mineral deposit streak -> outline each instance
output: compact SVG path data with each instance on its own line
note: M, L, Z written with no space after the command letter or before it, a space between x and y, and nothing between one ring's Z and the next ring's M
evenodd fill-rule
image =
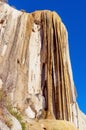
M39 11L32 13L27 13L20 11L18 11L5 3L0 2L0 88L3 88L7 97L9 97L14 106L25 112L28 118L47 118L52 119L67 120L73 122L78 128L78 119L76 99L76 94L72 74L69 53L68 46L67 31L59 16L54 12L47 11L47 10L43 11Z

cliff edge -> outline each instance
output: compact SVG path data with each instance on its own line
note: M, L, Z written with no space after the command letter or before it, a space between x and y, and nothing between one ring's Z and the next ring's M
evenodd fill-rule
M51 122L51 121L55 122L56 120L65 120L70 122L74 124L79 130L85 130L86 128L85 121L86 123L86 116L82 114L79 110L76 100L76 91L74 85L70 60L68 44L68 36L66 28L62 22L59 16L54 12L46 10L42 11L38 11L31 13L27 13L23 11L19 11L11 7L7 3L0 2L0 104L2 108L6 109L12 117L12 123L13 121L13 116L17 118L17 120L14 118L18 125L19 125L19 130L23 129L25 127L25 123L29 121L32 122L38 120L40 123L40 120ZM0 123L2 122L4 123L3 118L0 118ZM72 130L71 126L68 130ZM34 128L29 129L33 130ZM56 121L58 122L60 123L60 121ZM10 129L9 128L4 129ZM50 128L44 130L50 129Z

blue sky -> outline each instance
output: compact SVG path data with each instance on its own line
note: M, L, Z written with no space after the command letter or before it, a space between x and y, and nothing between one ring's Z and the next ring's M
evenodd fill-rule
M69 42L70 52L72 67L74 80L77 91L78 96L77 99L79 106L84 113L86 113L86 78L86 0L71 0L73 1L67 0L21 0L9 0L9 4L16 7L16 9L23 9L27 11L28 12L32 12L36 10L42 10L46 9L50 10L55 11L59 14L67 28L69 36Z

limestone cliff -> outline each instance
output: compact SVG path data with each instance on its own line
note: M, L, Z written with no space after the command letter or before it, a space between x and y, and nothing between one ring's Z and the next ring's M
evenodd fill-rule
M70 61L68 45L68 37L66 29L59 16L55 12L45 11L39 11L31 13L26 13L21 11L17 11L17 10L2 2L0 2L0 88L3 92L6 99L10 100L12 107L17 109L24 113L29 119L41 118L50 119L66 120L74 123L77 128L79 127L78 114L78 107L76 101L76 93L73 80Z

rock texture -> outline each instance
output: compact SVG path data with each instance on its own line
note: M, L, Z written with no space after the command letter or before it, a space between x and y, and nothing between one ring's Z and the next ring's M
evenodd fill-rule
M16 118L9 113L7 109L1 106L0 107L0 130L22 130L21 124L20 123Z
M78 118L79 126L79 130L86 130L86 115L83 113L78 109L78 114L79 120Z
M3 90L4 96L11 102L13 107L15 107L22 112L24 112L29 118L34 119L36 118L41 119L39 118L53 119L66 120L74 123L77 128L79 127L78 114L78 107L76 101L76 93L73 80L70 61L68 45L68 35L66 29L59 16L55 12L45 11L38 11L31 14L16 10L5 3L0 2L0 90Z
M34 121L29 124L28 128L31 130L77 130L76 127L72 124L66 121L56 120L51 120L48 119L44 120L39 120L38 122L34 122ZM27 128L27 130L28 130L28 129Z

